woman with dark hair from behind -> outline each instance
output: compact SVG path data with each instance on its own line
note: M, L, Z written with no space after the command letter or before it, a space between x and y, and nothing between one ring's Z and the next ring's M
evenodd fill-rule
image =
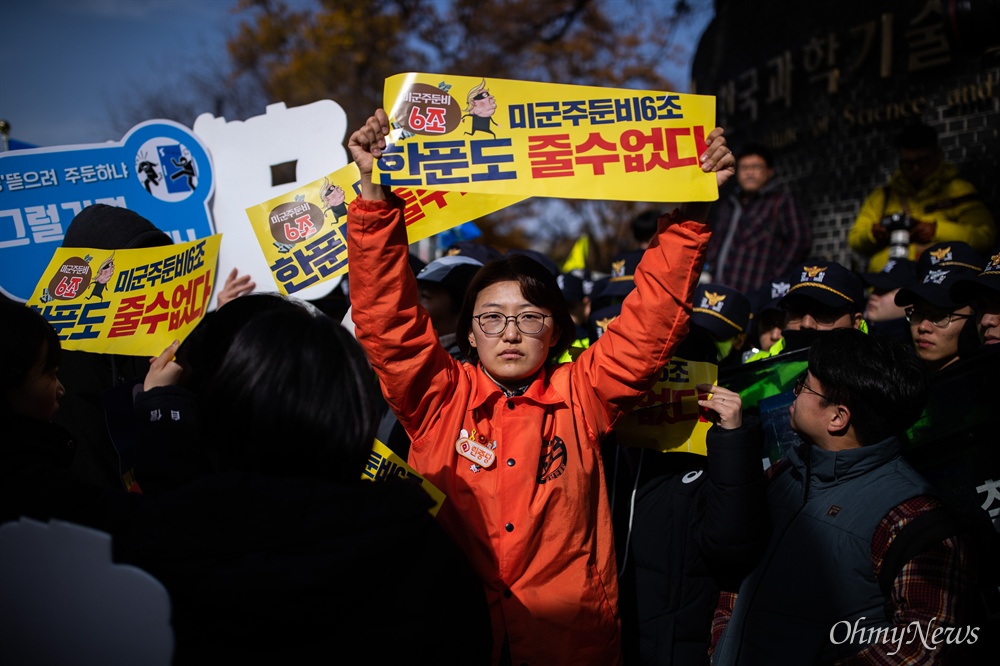
M205 473L185 486L168 490L144 505L131 533L116 540L116 556L149 571L166 585L172 598L177 663L224 661L304 662L323 659L351 663L373 658L384 663L448 663L458 657L465 663L486 663L491 650L486 599L468 564L427 511L433 502L415 482L397 478L375 483L361 479L377 427L373 375L359 346L344 328L324 315L314 316L303 308L282 308L256 315L237 334L213 376L206 378L194 401L170 383L180 375L171 347L152 362L143 398L137 401L137 414L154 435L159 424L171 431L179 424L199 425L193 407L200 413L200 434L196 440L206 456Z
M200 435L197 418L173 420L167 417L181 405L183 414L197 416L196 396L210 395L205 385L217 372L239 332L257 317L274 310L300 312L303 306L299 302L281 297L273 293L257 293L235 298L206 315L182 344L174 343L164 354L175 355L175 360L168 363L169 358L160 359L156 374L144 382L145 391L135 397L134 411L142 415L137 421L147 430L150 420L155 418L153 432L147 433L143 445L131 447L128 460L134 481L147 498L185 484L203 475L208 464L207 452L198 442ZM148 389L162 385L156 392ZM158 409L162 418L155 417Z

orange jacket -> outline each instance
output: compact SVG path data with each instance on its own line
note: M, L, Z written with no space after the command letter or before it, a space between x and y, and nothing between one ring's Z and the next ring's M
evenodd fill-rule
M600 439L651 385L688 329L690 305L710 234L701 223L661 225L659 239L649 246L635 276L636 288L607 332L575 362L545 367L522 395L508 399L480 367L457 362L439 345L426 312L418 306L416 284L407 261L408 246L400 201L378 202L355 199L348 213L348 247L355 332L380 378L386 398L411 438L410 463L448 496L438 518L466 553L485 585L494 629L494 664L507 637L513 664L616 664L621 662L617 579L611 518L599 448ZM455 450L463 429L481 441L496 442L496 462L478 471Z

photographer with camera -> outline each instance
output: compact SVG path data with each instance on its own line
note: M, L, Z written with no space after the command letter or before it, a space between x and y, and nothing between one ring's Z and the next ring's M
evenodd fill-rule
M913 218L901 211L885 216L873 230L873 235L880 241L884 241L888 237L888 260L909 259L909 246L912 235L916 240L933 234L933 224L925 223L915 224ZM914 226L922 226L920 230L915 230Z
M962 240L984 256L995 240L996 229L992 216L972 184L958 177L958 168L944 160L935 129L921 124L904 128L897 137L895 144L899 154L899 166L887 184L872 191L865 201L849 234L848 241L852 249L870 258L869 271L878 272L890 258L907 258L915 261L931 243Z

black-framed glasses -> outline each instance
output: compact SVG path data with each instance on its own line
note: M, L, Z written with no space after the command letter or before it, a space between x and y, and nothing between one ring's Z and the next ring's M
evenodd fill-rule
M803 390L813 394L829 402L834 402L829 398L817 392L806 385L807 373L803 373L797 378L792 391L797 398Z
M938 311L918 310L912 307L909 307L904 310L906 320L910 323L919 323L920 321L927 320L934 326L938 328L947 328L954 320L968 319L972 317L972 314L957 314L952 312L942 311Z
M480 100L488 98L490 96L490 92L488 91L483 91L479 93L472 97L472 100Z
M488 312L473 316L473 319L477 320L482 331L485 335L494 336L500 335L505 331L510 320L514 320L515 325L520 332L527 335L535 335L543 331L546 317L551 319L552 315L546 315L539 312L527 311L514 316L508 316L498 312Z

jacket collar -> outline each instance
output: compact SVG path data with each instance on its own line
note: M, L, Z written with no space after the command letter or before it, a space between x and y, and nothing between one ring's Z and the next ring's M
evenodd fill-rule
M923 198L932 196L943 189L946 184L958 177L958 168L953 164L946 162L942 162L935 171L929 174L918 189L912 183L904 177L900 170L896 170L891 177L890 185L900 196Z
M544 405L566 403L564 399L554 388L551 383L552 373L552 368L547 364L537 373L533 380L524 387L523 392L518 391L508 396L506 391L498 385L479 363L476 368L476 381L470 401L470 407L474 409L481 406L493 396L512 397L519 395L536 403Z
M822 487L839 483L864 475L897 457L901 449L901 441L896 437L891 437L876 444L839 451L829 451L807 443L801 440L790 448L787 455L789 462L804 477L809 476L812 487Z

